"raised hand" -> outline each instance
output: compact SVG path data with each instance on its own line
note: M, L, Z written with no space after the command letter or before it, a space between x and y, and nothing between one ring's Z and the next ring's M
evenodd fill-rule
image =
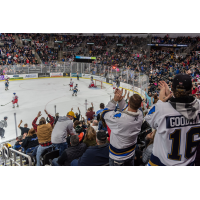
M42 115L41 112L42 111L39 111L37 117L40 117Z
M166 102L170 97L171 99L172 94L168 93L170 94L166 95L165 87L164 83L160 83L159 81L159 86L160 84L159 89L160 87L159 100L160 100L164 102Z
M120 101L123 99L122 93L123 95L123 87L122 90L118 90L120 89L116 90L114 97L114 101L117 101L115 102Z

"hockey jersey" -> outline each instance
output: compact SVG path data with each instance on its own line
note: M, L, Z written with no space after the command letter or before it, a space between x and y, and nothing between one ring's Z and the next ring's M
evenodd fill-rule
M123 109L127 107L126 103L124 99L123 99L117 104L119 105L119 109L120 111L115 112L116 102L113 100L111 100L103 111L102 116L105 120L107 125L111 131L110 140L109 153L109 157L115 160L126 160L134 156L137 141L137 137L141 130L141 128L143 121L143 115L141 111L139 110L136 112L130 112Z
M15 100L19 98L17 97L19 96L15 95L13 96L13 100Z
M8 127L7 126L7 121L5 120L1 120L0 123L0 128Z
M75 91L78 91L77 85L76 87L75 85L73 90Z
M73 83L75 82L71 81L70 82L70 86L73 86Z
M196 155L196 148L199 143L200 139L200 101L194 98L194 101L190 103L179 103L173 104L169 102L163 102L159 100L149 111L148 115L145 116L145 120L149 123L151 127L157 130L154 140L153 147L153 151L150 159L148 165L153 166L163 166L167 165L174 166L178 166L193 165Z

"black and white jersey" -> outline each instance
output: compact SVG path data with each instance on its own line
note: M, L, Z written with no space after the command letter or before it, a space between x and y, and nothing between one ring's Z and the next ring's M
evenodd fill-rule
M196 157L196 149L200 141L200 111L197 107L195 115L193 115L193 119L188 120L187 114L191 114L192 110L188 110L188 113L185 115L183 115L175 109L172 106L169 102L163 102L159 100L150 110L148 114L145 116L145 120L149 123L151 127L157 130L154 140L153 147L153 151L148 165L153 166L165 166L163 165L178 166L193 165ZM200 101L195 99L196 106L200 108ZM193 107L190 108L193 109Z

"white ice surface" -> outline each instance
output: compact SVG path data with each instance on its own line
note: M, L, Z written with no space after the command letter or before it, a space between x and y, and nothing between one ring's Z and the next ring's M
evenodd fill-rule
M54 116L55 112L54 105L56 105L56 112L58 112L60 116L64 116L70 111L73 106L73 112L78 112L78 107L80 108L82 116L86 117L85 116L85 100L86 98L89 104L88 107L91 107L91 101L94 105L94 111L99 110L99 104L103 102L106 106L110 99L110 94L113 98L113 91L111 85L105 84L104 82L105 89L88 88L90 81L89 79L79 79L79 81L73 78L74 84L78 83L78 87L79 91L77 96L72 96L72 91L69 91L69 78L41 78L43 79L20 80L10 81L9 90L5 92L4 82L0 82L0 105L3 105L7 103L12 100L13 94L14 92L18 95L19 99L18 98L19 107L12 108L12 102L5 106L0 106L0 120L2 120L5 116L9 117L7 121L8 125L5 129L5 139L0 139L0 143L4 141L10 140L16 138L16 134L14 117L14 113L16 113L17 127L21 120L23 121L22 126L26 123L28 123L28 128L32 127L32 122L40 111L42 112L42 116L47 117L44 111L45 107L49 113ZM21 133L21 129L17 128L18 135L22 134Z

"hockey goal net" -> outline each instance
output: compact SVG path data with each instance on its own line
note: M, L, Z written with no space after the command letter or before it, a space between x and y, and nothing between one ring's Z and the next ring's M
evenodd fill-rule
M95 86L97 86L99 88L103 89L104 88L103 83L103 81L95 79Z

